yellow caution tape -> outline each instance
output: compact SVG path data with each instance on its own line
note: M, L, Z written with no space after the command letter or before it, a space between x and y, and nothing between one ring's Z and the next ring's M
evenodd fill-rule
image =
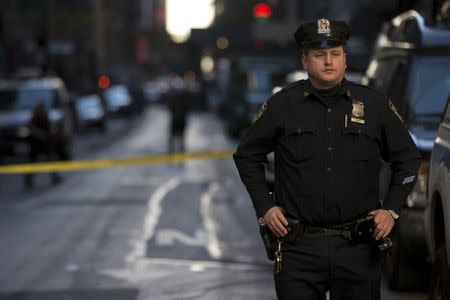
M88 160L66 161L47 162L16 164L0 166L0 174L34 173L42 173L62 171L66 172L71 171L90 170L94 169L118 167L155 164L172 163L195 159L215 159L231 157L234 151L230 150L228 151L220 151L197 153L187 153L171 154L148 156L102 160Z

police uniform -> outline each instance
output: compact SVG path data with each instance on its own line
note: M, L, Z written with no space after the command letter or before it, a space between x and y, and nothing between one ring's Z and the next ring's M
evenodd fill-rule
M291 84L272 96L264 105L243 137L233 157L241 178L251 197L257 217L263 217L266 212L275 205L265 182L264 165L267 153L275 151L275 177L274 192L275 198L288 217L309 225L325 227L343 224L379 208L399 212L403 203L415 184L417 171L421 160L421 156L395 108L385 96L367 87L348 81L344 78L340 84L331 90L332 94L315 89L308 80L302 80ZM379 299L380 257L372 246L366 243L353 244L339 236L309 236L305 234L298 237L294 243L283 243L283 271L274 276L278 299L323 299L326 290L330 291L332 299ZM348 27L345 23L322 19L301 26L293 36L302 48L324 48L344 45L350 34ZM379 202L379 175L381 159L391 163L392 177L387 197Z

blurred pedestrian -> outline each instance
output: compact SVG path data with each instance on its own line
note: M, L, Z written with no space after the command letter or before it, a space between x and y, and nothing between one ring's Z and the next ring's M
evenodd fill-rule
M45 156L46 160L53 161L58 147L54 134L51 130L49 115L45 105L43 101L39 101L33 111L32 116L28 125L30 133L29 140L29 161L33 163L37 161L40 156ZM33 175L30 173L25 174L25 186L30 189L33 185ZM60 175L55 172L51 172L50 176L53 184L57 184L60 183L61 179Z
M345 80L346 58L346 45L351 30L345 22L320 19L313 22L302 24L294 34L295 39L302 49L302 63L310 78L291 84L272 96L264 105L243 137L234 157L240 176L252 199L269 256L275 260L274 273L276 291L279 299L325 299L325 293L329 291L331 299L380 299L381 258L384 250L391 246L388 236L394 225L403 203L415 184L421 156L391 101L377 91ZM391 163L392 177L387 196L380 202L378 190L381 158ZM268 153L275 151L275 179L273 197L269 191L264 179L264 165ZM267 240L266 227L276 238Z
M190 99L190 95L186 89L185 85L181 78L175 78L170 93L168 96L168 107L171 115L170 130L169 140L168 145L168 149L169 153L180 152L185 152L185 145L184 136L189 110Z

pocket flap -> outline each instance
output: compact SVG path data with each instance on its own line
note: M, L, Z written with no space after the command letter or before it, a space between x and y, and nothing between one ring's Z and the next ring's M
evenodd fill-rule
M316 129L308 127L300 127L296 128L287 128L286 131L286 135L290 136L293 135L298 135L309 134L316 135L317 133Z
M344 129L343 127L342 134L345 135L352 135L365 136L371 139L373 139L373 134L371 130L367 127L345 127Z

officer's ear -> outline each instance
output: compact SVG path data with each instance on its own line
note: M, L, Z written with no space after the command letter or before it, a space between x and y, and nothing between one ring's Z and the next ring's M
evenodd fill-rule
M303 69L305 69L306 70L308 62L307 51L308 50L304 51L306 50L302 51L301 62L302 60Z

